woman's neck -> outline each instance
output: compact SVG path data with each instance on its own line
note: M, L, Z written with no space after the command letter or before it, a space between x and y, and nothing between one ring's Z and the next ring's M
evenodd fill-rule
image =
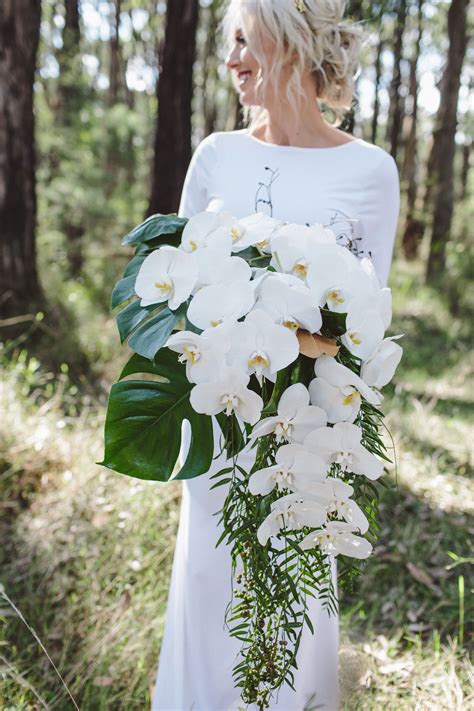
M336 146L351 141L353 137L336 128L332 127L325 121L320 112L316 97L308 101L306 107L295 119L294 114L289 107L279 103L274 106L270 105L266 107L267 117L266 122L252 132L255 137L266 142L278 145L323 148Z

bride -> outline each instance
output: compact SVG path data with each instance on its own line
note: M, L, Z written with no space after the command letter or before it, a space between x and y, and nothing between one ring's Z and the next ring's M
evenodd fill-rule
M399 210L399 180L395 162L383 149L346 134L326 121L320 112L320 101L338 118L351 104L362 36L358 27L342 21L344 2L337 0L230 0L222 23L228 47L226 62L243 107L246 129L214 133L204 139L196 149L187 173L178 214L188 218L201 211L228 212L239 218L258 211L285 222L330 225L340 242L358 256L370 256L383 286L387 282ZM232 670L241 643L231 637L224 625L224 613L232 591L230 549L223 544L216 548L218 515L225 496L224 486L211 490L209 476L226 466L217 446L210 474L183 482L181 508L164 631L152 711L234 711L245 708L233 683ZM311 598L309 612L316 634L305 627L298 652L294 691L285 684L269 706L282 711L301 711L312 708L334 711L338 708L338 620ZM254 452L242 451L238 462L249 472ZM183 428L182 455L189 442L189 432Z

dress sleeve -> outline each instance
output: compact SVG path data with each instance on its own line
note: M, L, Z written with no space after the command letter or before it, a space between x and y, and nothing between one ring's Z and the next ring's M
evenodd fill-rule
M371 174L369 195L376 197L369 199L363 209L364 237L364 249L370 253L376 272L383 286L387 284L392 259L394 243L396 235L400 208L400 191L399 176L397 166L392 156L384 151L382 159Z
M196 149L193 155L188 168L183 187L178 213L180 217L189 218L198 213L206 210L210 200L209 195L210 183L216 159L216 148L213 134L210 135L203 139Z

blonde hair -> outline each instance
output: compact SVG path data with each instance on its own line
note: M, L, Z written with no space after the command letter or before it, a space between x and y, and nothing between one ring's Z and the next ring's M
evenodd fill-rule
M344 0L305 0L304 5L293 0L230 0L221 23L225 41L228 48L235 42L235 34L238 29L242 31L248 46L260 66L256 79L257 90L264 88L266 81L270 81L276 94L279 88L283 65L290 61L292 70L285 89L286 100L297 116L302 101L308 100L301 84L303 73L309 70L314 78L318 100L331 109L337 121L341 121L346 110L350 108L354 92L354 80L358 67L361 45L365 38L362 30L357 24L342 23L345 5ZM265 123L267 110L261 106L244 107L244 120L251 130ZM264 38L274 45L271 68L262 49ZM297 4L305 10L298 10Z

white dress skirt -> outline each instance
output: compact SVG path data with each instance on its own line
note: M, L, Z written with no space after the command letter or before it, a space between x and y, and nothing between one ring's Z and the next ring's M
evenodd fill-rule
M236 711L240 708L255 710L257 706L244 704L240 699L239 689L233 687L232 669L236 662L241 642L232 638L224 626L224 613L232 593L230 548L223 543L214 547L223 528L217 526L219 517L211 515L221 508L225 497L225 486L210 490L212 483L208 476L229 465L223 455L215 459L209 473L183 483L179 525L173 564L164 634L154 696L153 711ZM318 601L308 596L309 614L315 630L314 637L306 626L304 630L297 656L298 669L294 670L296 694L286 683L272 700L270 708L282 711L301 711L312 708L334 711L338 708L338 619L323 609ZM249 472L255 456L252 451L239 454L238 463ZM219 429L214 420L214 430L219 438Z
M259 211L283 221L304 224L320 223L332 226L339 242L358 256L370 256L383 286L389 271L399 211L399 180L396 165L389 153L360 139L327 149L276 146L254 138L244 130L216 132L205 138L195 151L186 176L178 215L189 218L200 211L228 212L239 218ZM225 609L231 597L231 551L224 543L215 548L219 535L217 511L222 507L226 486L211 490L209 476L225 466L226 460L222 457L214 461L209 473L183 483L180 516L163 638L152 707L153 711L219 711L256 710L240 702L240 693L233 685L232 671L241 643L231 638L224 626ZM308 597L309 614L315 630L314 636L305 627L297 656L298 669L295 673L295 691L285 684L269 706L280 711L303 711L307 709L334 711L338 708L338 620L322 609L318 601ZM247 471L252 467L254 454L249 452L239 455L239 462Z

